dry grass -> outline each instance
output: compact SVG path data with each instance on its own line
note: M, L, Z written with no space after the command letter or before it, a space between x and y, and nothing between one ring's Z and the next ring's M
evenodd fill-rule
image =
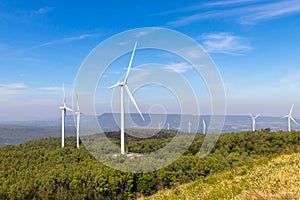
M205 178L199 180L188 184L182 185L174 189L162 191L145 199L198 199L223 199L250 200L289 199L300 200L300 153L296 153L289 155L282 155L272 159L271 160L266 158L258 161L250 165Z

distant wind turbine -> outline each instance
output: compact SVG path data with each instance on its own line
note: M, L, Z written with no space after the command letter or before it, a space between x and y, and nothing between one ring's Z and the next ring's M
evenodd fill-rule
M82 113L80 111L79 103L78 99L78 95L76 95L76 99L77 111L75 112L76 116L76 145L79 150L79 139L80 123L80 116Z
M203 121L203 133L205 136L206 132L206 123L204 119Z
M192 123L190 122L188 122L188 132L190 135L191 131L191 127Z
M65 131L65 123L66 111L72 111L72 108L71 110L68 106L67 108L66 102L66 98L64 84L63 85L62 89L63 91L63 106L59 107L60 111L61 109L62 117L61 115L62 119L62 147L64 147L64 143Z
M298 124L292 116L292 115L294 104L291 106L290 113L289 114L281 118L287 118L288 120L288 132L291 132L291 119L297 126Z
M125 124L124 105L124 88L126 89L127 93L131 100L134 104L142 119L144 120L144 118L140 111L140 110L131 93L127 85L128 78L130 71L133 59L137 44L137 41L132 52L131 58L128 67L127 72L126 72L124 80L122 82L118 82L114 85L108 88L110 89L118 87L120 87L121 93L121 102L120 100L121 108L120 116L121 126L121 154L125 154L125 143L124 128Z
M170 130L170 125L171 124L167 123L167 130Z
M253 115L249 113L249 115L252 119L252 131L255 132L256 126L256 118L257 118L261 115L259 114L258 114L254 117Z

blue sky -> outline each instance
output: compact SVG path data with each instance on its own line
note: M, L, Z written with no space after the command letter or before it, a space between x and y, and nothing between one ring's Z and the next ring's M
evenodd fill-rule
M284 0L280 1L258 0L171 1L62 1L8 1L0 1L0 67L1 71L0 80L0 121L9 120L24 120L60 118L60 112L58 108L62 100L61 84L65 82L68 103L71 104L73 84L80 65L92 49L101 42L117 33L130 29L142 27L164 27L179 31L198 41L209 53L219 70L223 79L226 92L228 114L245 115L249 113L261 113L268 116L282 116L287 114L291 105L295 104L294 116L300 117L300 11L300 0ZM160 62L171 65L180 72L185 72L189 68L169 58ZM148 61L138 50L132 66ZM111 84L115 82L125 71L124 66L112 69L121 72L111 77ZM123 59L126 66L129 59L128 55ZM145 107L141 98L139 102L141 108ZM193 73L185 73L187 78ZM99 110L107 111L104 107ZM202 111L207 114L207 110Z

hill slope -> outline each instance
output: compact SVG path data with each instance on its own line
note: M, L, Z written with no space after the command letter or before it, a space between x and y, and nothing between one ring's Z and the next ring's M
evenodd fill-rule
M204 138L201 134L197 135L192 145L180 158L168 166L149 173L125 173L111 168L96 160L82 145L80 149L75 148L76 138L66 138L64 149L60 147L60 138L51 138L29 141L17 146L8 145L0 148L0 199L134 199L138 197L152 195L158 191L176 187L181 184L197 180L208 180L206 184L227 179L225 174L223 178L214 175L243 166L260 165L267 162L269 158L285 154L300 153L300 132L294 131L290 133L282 132L273 133L267 130L253 132L246 132L221 135L217 143L211 153L202 159L199 155L199 150ZM127 136L126 148L130 152L142 153L155 151L168 143L174 134L167 132L162 132L154 138L142 140L136 140ZM223 191L223 187L219 186L215 189L227 195L232 193L231 197L241 193L241 189L234 189L233 192ZM107 133L107 135L115 144L120 145L119 133ZM116 159L112 157L114 162L129 164L130 158L120 157ZM206 190L215 188L212 184L205 186ZM105 144L96 143L95 145L106 148ZM230 182L222 182L219 184L230 185ZM253 163L262 158L267 160ZM194 191L202 191L201 186ZM239 172L242 176L247 170ZM179 136L183 138L192 136Z
M264 158L246 166L237 168L220 174L207 177L188 184L182 185L174 189L162 191L154 195L147 198L146 199L205 199L283 199L300 199L300 152L288 155L281 155L271 159Z

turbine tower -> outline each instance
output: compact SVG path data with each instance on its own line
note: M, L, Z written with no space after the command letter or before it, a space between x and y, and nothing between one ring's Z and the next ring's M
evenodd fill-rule
M294 104L293 104L290 110L290 113L287 115L281 118L287 118L288 120L288 132L291 132L291 119L297 126L298 124L292 116L292 115Z
M253 115L249 113L249 115L252 119L252 131L255 132L256 122L256 118L257 118L261 115L259 114L258 114L254 117Z
M171 124L167 123L167 130L170 130L170 125Z
M203 122L203 134L206 135L206 123L204 119Z
M191 127L192 123L190 122L188 122L188 132L190 135L191 131Z
M72 108L71 110L68 106L67 108L66 102L66 98L64 84L63 85L62 89L63 91L63 106L59 107L59 108L61 111L62 117L61 115L62 119L62 147L64 147L64 143L65 131L65 123L66 111L72 111Z
M144 118L140 111L140 110L131 93L127 85L128 78L130 71L133 59L137 44L137 41L132 52L131 58L128 67L127 72L126 72L124 80L122 82L118 82L114 85L108 88L110 89L118 87L120 87L121 98L120 105L121 112L120 112L121 130L121 154L125 154L125 143L124 128L125 124L124 103L124 87L126 91L131 100L134 104L142 119L144 120Z
M79 139L80 123L80 116L82 113L80 111L79 103L78 99L78 95L76 95L76 99L77 111L75 112L76 116L76 145L79 150Z

